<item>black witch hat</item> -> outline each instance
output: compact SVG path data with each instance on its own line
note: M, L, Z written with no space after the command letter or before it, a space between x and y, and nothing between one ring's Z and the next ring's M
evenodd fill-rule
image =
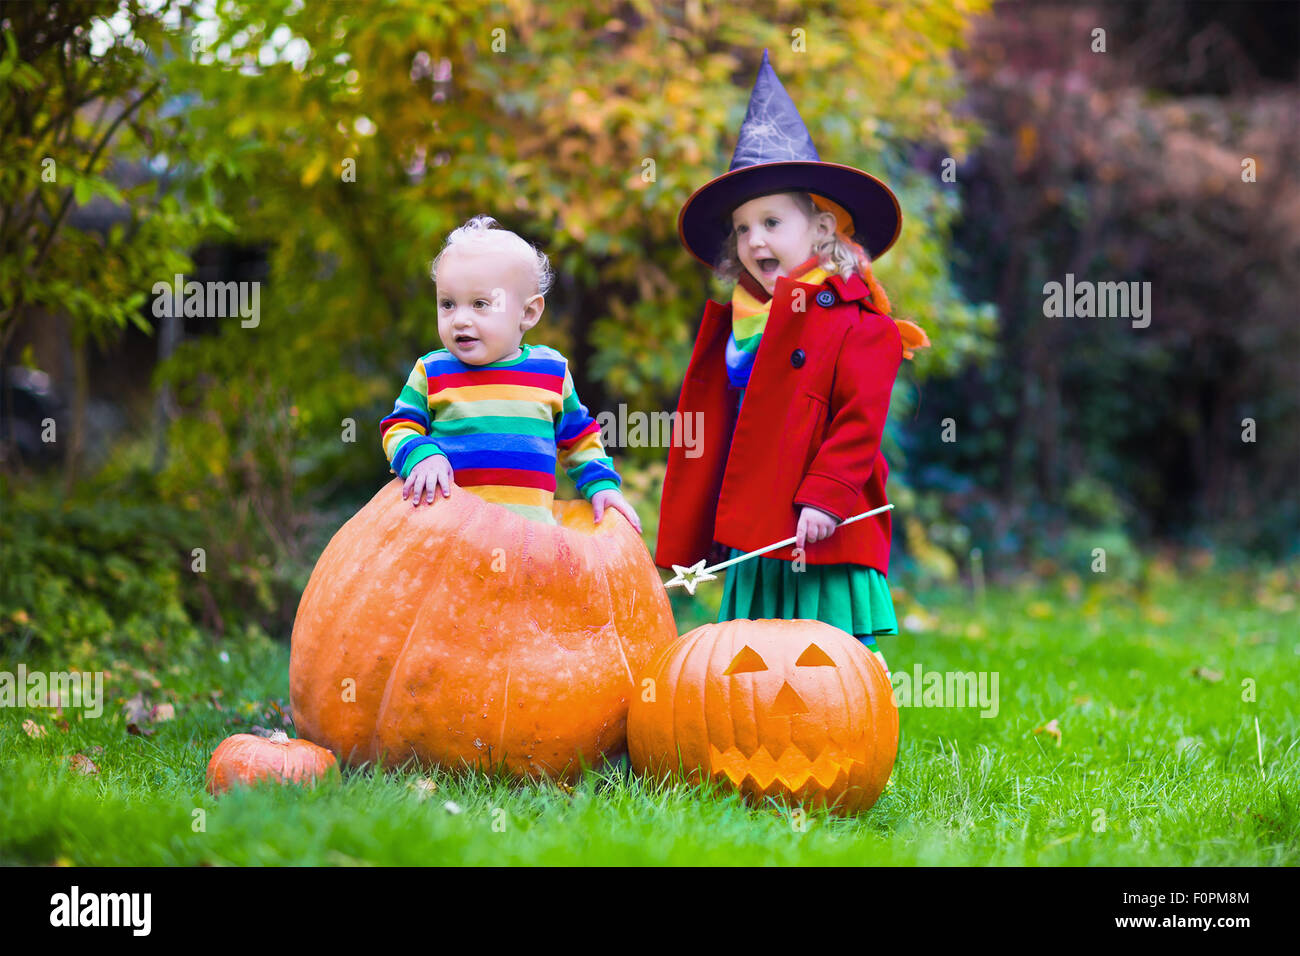
M730 214L736 207L759 196L788 191L807 191L837 203L851 220L844 231L862 245L874 261L894 243L901 228L901 210L893 192L880 180L854 167L821 161L797 108L775 74L765 49L729 170L696 190L684 205L679 216L679 237L688 250L705 265L713 267L731 230Z

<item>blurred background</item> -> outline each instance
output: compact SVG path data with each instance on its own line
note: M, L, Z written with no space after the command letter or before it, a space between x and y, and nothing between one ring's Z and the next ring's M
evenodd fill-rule
M1076 600L1104 548L1108 582L1139 593L1151 576L1248 571L1259 600L1294 609L1300 551L1300 162L1300 4L1289 2L1046 3L898 0L879 2L486 3L108 0L0 5L0 648L61 647L83 657L258 631L287 640L307 575L331 534L391 478L377 432L415 358L439 345L429 264L452 227L487 212L547 251L559 276L533 340L564 351L589 410L672 411L706 297L725 295L676 241L676 213L693 190L726 168L764 47L807 122L822 158L863 168L889 183L903 203L903 234L875 269L901 317L920 323L935 343L899 372L885 442L897 518L890 575L906 630L925 630L927 593L1047 585ZM1150 320L1045 317L1044 284L1075 280L1151 283ZM184 280L260 283L260 320L159 314L153 288ZM611 448L653 548L666 448ZM722 588L675 604L681 630L713 617ZM200 547L206 574L190 574Z

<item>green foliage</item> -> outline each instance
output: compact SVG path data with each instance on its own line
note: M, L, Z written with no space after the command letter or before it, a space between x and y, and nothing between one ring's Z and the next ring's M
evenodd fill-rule
M335 3L305 11L289 0L229 0L216 4L207 46L166 66L170 85L198 93L183 117L195 171L209 173L242 242L268 244L271 262L258 329L226 325L216 336L188 342L159 375L188 395L166 481L171 494L196 496L205 509L240 496L258 467L267 488L264 522L284 537L320 486L365 488L388 476L376 434L414 357L438 345L428 266L448 231L473 214L490 213L549 253L560 277L532 339L570 354L580 392L591 408L672 409L710 277L679 247L676 214L690 192L725 168L761 50L769 46L825 157L899 176L909 225L880 270L899 311L929 322L941 368L982 353L992 334L989 314L962 301L948 280L943 251L952 205L935 183L883 169L896 142L923 137L964 150L972 131L935 103L954 103L961 93L943 51L960 44L964 22L987 4L818 5L805 10L807 52L795 52L780 2L725 10L634 5L635 17L600 17L586 3L459 5L437 9L408 0L365 9ZM359 448L337 440L343 419L356 421ZM866 22L883 17L910 40L902 44ZM627 460L662 458L662 450L630 449ZM238 463L243 448L257 460L246 472ZM862 63L873 63L870 90L861 80Z
M170 507L105 501L63 505L28 497L18 500L0 525L0 647L6 660L18 660L29 654L51 655L68 666L89 668L128 653L156 660L204 640L193 622L195 591L189 584L189 541L196 540L196 524Z
M1132 537L1215 542L1281 558L1300 552L1300 501L1293 471L1300 454L1300 390L1295 389L1295 357L1300 351L1295 305L1300 169L1292 160L1294 90L1284 84L1259 85L1231 73L1236 88L1198 96L1147 95L1180 57L1087 56L1084 70L1065 8L1037 8L1031 26L1009 5L987 20L963 64L971 110L986 132L981 148L959 172L963 217L954 242L954 267L970 297L995 301L1000 323L995 359L947 380L933 379L915 428L917 460L934 464L923 484L948 495L947 508L972 527L975 541L1009 559L1036 548L1041 530L1079 519L1080 488L1088 488ZM1148 294L1145 318L1047 317L1044 286L1069 275L1078 283L1134 283ZM1234 18L1205 6L1194 16L1175 3L1166 17L1117 5L1110 35L1128 36L1131 51L1154 41L1169 50L1195 50L1199 15L1230 36ZM1201 70L1173 85L1217 84L1214 70ZM946 444L937 438L944 418L957 419L957 440ZM1244 175L1246 159L1260 171L1256 182Z
M137 173L164 151L174 162L188 151L181 118L165 101L178 92L166 85L162 63L175 54L176 33L163 22L179 9L177 2L113 1L55 5L19 4L6 6L0 62L0 345L5 344L25 312L37 309L69 316L75 342L106 342L130 323L147 331L151 327L140 312L155 281L190 269L189 251L205 236L230 224L214 205L206 169L190 168L187 196L168 194L165 178ZM93 204L98 216L115 206L125 219L105 228L70 223L70 210L84 212Z

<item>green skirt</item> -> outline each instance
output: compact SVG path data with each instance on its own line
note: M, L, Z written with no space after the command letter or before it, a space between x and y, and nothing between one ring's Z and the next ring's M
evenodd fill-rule
M876 569L854 564L806 565L803 571L795 572L791 562L759 556L726 569L719 620L776 618L787 619L799 618L820 620L861 639L878 634L895 634L899 631L887 578ZM735 557L744 552L732 548L728 557Z

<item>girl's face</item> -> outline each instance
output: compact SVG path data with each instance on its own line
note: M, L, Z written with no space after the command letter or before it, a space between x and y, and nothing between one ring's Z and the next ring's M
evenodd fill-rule
M736 208L731 217L737 240L737 252L742 264L770 295L774 290L776 279L812 257L814 243L831 235L833 231L833 215L822 213L810 219L788 192L757 197Z

